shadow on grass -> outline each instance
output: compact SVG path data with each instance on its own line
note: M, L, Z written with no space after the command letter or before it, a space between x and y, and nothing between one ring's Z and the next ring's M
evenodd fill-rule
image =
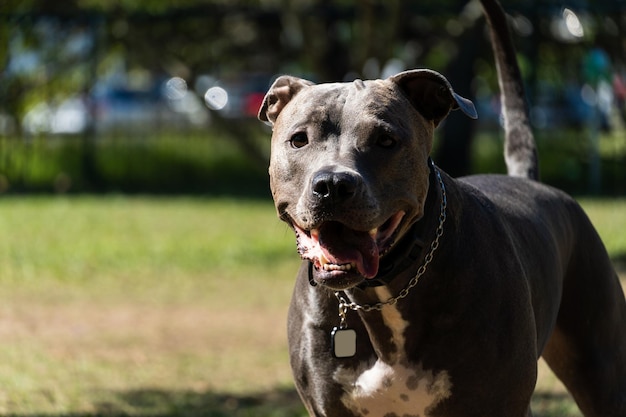
M92 412L61 413L26 413L1 415L8 417L120 417L125 416L150 417L308 417L295 389L281 389L250 395L242 395L208 392L157 390L159 389L142 389L129 391L97 393L102 398L94 403ZM538 391L533 395L532 408L534 417L581 417L580 413L569 395L561 392Z
M99 398L92 403L90 412L30 413L0 414L3 417L120 417L124 416L143 417L299 417L306 417L307 414L295 390L291 389L281 389L250 395L239 395L227 393L185 391L176 391L153 389L141 389L139 390L98 392L93 394Z
M95 416L125 416L188 417L202 416L208 417L305 417L306 413L295 390L291 389L279 389L258 394L248 395L223 394L210 392L172 391L147 389L124 392L114 392L107 396L107 400L97 403Z

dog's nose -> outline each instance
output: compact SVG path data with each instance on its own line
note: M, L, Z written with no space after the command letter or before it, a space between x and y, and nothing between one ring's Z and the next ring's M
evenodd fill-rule
M352 197L355 194L360 181L356 175L346 172L341 172L321 171L314 176L312 182L312 192L315 197L324 202L332 202L336 203L344 201Z

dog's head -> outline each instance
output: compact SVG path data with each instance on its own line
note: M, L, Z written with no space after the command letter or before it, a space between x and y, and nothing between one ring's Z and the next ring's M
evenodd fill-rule
M361 81L316 85L309 81L289 76L282 76L276 80L265 97L258 117L273 126L270 167L270 185L279 217L295 230L300 255L315 265L313 276L316 282L334 289L347 289L377 275L380 260L423 214L429 181L428 157L432 147L433 131L451 110L459 108L471 117L477 117L472 103L456 94L443 76L431 70L414 70L401 73L385 80Z

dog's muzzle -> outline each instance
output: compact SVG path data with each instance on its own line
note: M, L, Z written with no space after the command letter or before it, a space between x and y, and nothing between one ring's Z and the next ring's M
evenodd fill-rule
M361 231L353 229L338 221L324 221L318 226L310 230L305 230L296 224L292 222L297 238L298 250L302 258L311 261L320 274L323 281L342 278L349 274L357 274L364 278L374 278L378 272L380 258L386 254L393 245L397 229L405 213L400 211L391 216L383 225L367 231Z

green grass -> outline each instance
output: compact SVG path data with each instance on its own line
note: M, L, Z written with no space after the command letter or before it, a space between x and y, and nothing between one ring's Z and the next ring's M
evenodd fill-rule
M4 197L0 201L0 415L34 416L39 415L225 416L298 417L306 415L293 389L286 346L285 321L294 275L299 263L291 230L278 221L269 201L251 200L106 196L100 197ZM611 254L619 258L626 252L626 242L622 232L626 225L626 200L584 200L584 204L602 234ZM534 403L538 417L571 417L579 415L568 396L549 375L544 376Z
M597 229L603 240L609 254L616 264L620 265L620 269L626 269L626 198L619 199L582 199L581 203Z
M168 277L197 280L198 275L234 274L238 276L258 266L265 271L275 259L279 264L290 258L292 246L287 228L274 219L273 207L266 202L251 201L160 198L128 198L115 196L106 198L49 198L45 197L9 198L0 201L0 230L4 232L0 244L0 282L33 289L29 284L39 289L43 283L82 287L102 286L101 296L119 291L121 285L135 296L168 284Z
M291 386L284 331L292 278L298 265L291 232L275 219L274 209L269 202L195 199L126 198L117 196L105 198L6 198L0 201L0 377L0 414L93 414L245 416L297 416L301 406L291 391L284 393L283 388Z

